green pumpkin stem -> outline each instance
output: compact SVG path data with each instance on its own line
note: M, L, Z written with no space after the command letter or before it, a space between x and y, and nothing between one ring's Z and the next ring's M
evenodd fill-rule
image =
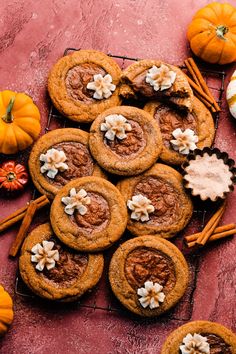
M1 118L7 123L12 123L14 118L12 114L12 110L14 105L15 99L15 97L12 97L9 102L7 107L6 112L4 116Z
M217 37L223 40L227 40L226 39L224 35L229 31L228 27L227 27L224 25L220 25L216 27L216 33Z

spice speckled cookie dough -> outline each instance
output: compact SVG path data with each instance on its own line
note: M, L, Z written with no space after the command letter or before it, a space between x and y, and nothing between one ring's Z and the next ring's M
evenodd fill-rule
M187 264L184 257L177 247L168 241L152 236L147 235L129 240L119 246L112 258L109 269L109 279L113 292L122 304L131 311L138 315L150 317L159 315L167 311L177 303L183 295L188 285L188 279L189 273Z
M195 321L187 323L173 331L167 338L162 348L161 354L184 354L188 353L209 354L236 354L236 338L235 334L227 328L220 324L214 322L206 321Z
M120 104L119 91L119 85L121 73L121 69L113 59L101 52L93 50L79 50L60 59L53 67L49 75L48 82L48 91L53 103L58 110L69 119L80 122L92 122L98 114L109 108Z
M27 237L23 245L21 255L19 261L19 267L21 276L26 285L36 294L44 298L51 300L55 300L67 302L76 300L86 292L95 286L99 280L102 274L104 262L102 254L95 255L77 252L69 248L60 242L53 232L49 223L36 227Z
M156 161L162 149L162 141L160 131L158 125L152 117L146 112L135 107L119 106L110 109L99 115L93 123L90 130L89 145L91 153L101 167L113 174L122 175L136 175L144 171L153 165Z
M152 115L159 124L163 142L163 148L160 157L166 163L175 165L182 164L186 159L186 155L197 147L201 149L205 147L210 147L213 143L215 132L214 122L210 112L201 101L194 96L193 99L193 108L191 114L190 112L186 113L176 109L164 103L156 101L150 101L145 105L144 109Z
M71 128L66 128L62 129L56 129L42 136L35 144L31 152L29 160L29 169L34 184L41 193L46 195L50 198L53 199L56 193L67 183L77 178L92 175L99 177L105 177L105 175L100 168L94 161L89 151L88 144L89 134L79 129Z
M168 166L158 163L141 175L124 179L117 184L117 188L120 190L127 204L129 215L127 227L132 234L139 236L147 234L161 236L159 237L168 238L172 237L186 226L192 216L193 208L191 200L185 191L182 182L182 176L175 170Z
M58 192L52 204L50 216L52 227L55 233L61 241L70 247L77 250L90 252L103 250L109 247L122 236L127 224L127 211L124 199L117 188L109 182L101 178L95 177L83 177L69 183Z

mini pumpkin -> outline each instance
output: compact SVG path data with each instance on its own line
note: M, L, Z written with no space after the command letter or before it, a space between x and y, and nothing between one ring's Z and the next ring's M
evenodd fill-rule
M190 43L190 46L194 54L209 63L226 64L236 61L236 8L228 3L213 2L199 10L195 15L188 28L187 37Z
M21 164L19 164L14 161L6 161L0 165L0 188L9 192L19 191L22 190L27 183L28 181L28 174L25 167Z
M0 153L7 154L14 154L21 150L25 149L33 143L37 138L40 132L40 114L37 107L29 96L23 93L19 93L8 90L0 92Z
M4 335L7 331L13 320L14 313L13 312L13 303L12 299L8 293L8 292L4 290L3 286L0 285L0 336Z
M228 85L226 93L226 97L228 104L230 112L235 119L236 117L236 70L235 70L232 76Z

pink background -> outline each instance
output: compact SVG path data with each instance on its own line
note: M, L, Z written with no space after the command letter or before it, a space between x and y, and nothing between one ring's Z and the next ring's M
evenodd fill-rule
M2 0L0 10L0 90L9 89L26 92L31 95L40 108L43 126L46 122L49 105L49 100L46 93L46 84L48 72L51 67L63 53L66 47L81 47L85 49L97 49L105 52L142 58L150 58L155 57L174 64L181 64L190 54L186 38L186 28L196 10L211 1L177 0L93 0L43 0L39 1L25 0ZM51 305L38 300L25 299L14 294L14 289L17 260L8 260L8 250L17 231L17 227L0 235L0 281L14 298L15 316L13 325L5 337L0 342L0 354L71 353L158 353L165 338L172 330L186 321L180 319L175 320L168 315L160 319L146 321L134 318L125 312L118 313L80 308L76 305ZM205 319L219 322L234 330L236 329L236 299L235 295L236 281L235 262L236 238L210 246L200 253L199 271L197 275L196 290L192 289L194 301L188 314L192 320ZM235 124L224 103L215 145L228 152L232 158L236 159ZM24 204L30 198L31 188L20 197L10 200L0 197L0 219ZM234 192L230 197L223 223L235 221L236 204ZM232 65L224 68L229 76L236 67ZM102 290L99 296L102 304L108 290ZM39 217L35 223L40 223ZM186 313L181 308L180 313Z

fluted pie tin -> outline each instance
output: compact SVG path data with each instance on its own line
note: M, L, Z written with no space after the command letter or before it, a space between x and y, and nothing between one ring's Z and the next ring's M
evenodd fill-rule
M235 161L229 157L228 153L220 151L218 148L213 148L205 147L203 150L197 149L188 155L185 162L182 164L183 172L183 183L185 188L189 190L192 196L198 196L203 201L210 200L214 202L220 199L225 199L228 194L234 190L234 185L236 182L236 174Z

